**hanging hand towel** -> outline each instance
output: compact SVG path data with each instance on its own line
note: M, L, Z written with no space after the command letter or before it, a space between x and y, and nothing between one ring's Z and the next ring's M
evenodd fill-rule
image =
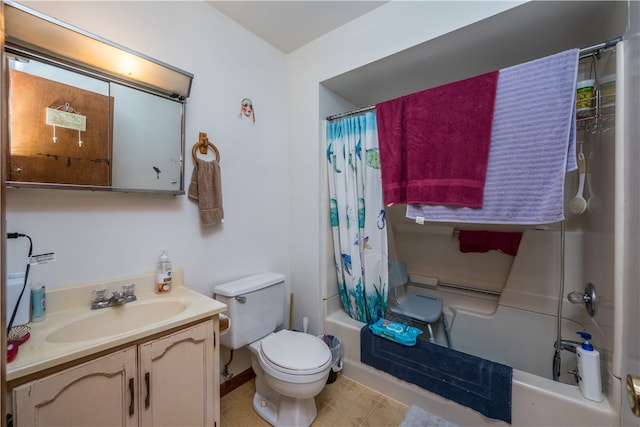
M384 203L388 205L398 203L416 203L476 207L482 206L498 74L496 71L405 96L376 105Z
M574 49L501 70L499 74L492 135L486 180L483 205L481 209L473 209L465 207L453 208L445 206L408 205L406 216L413 219L420 217L428 221L498 224L543 224L564 220L564 180L566 172L577 169L575 154L575 103L578 50Z
M496 250L516 257L522 236L522 232L498 232L479 230L460 230L458 238L459 240L459 250L463 253L477 252L482 253L492 250Z
M195 164L188 192L188 197L193 200L198 202L201 222L204 225L214 225L222 222L224 215L222 203L221 182L220 167L217 161L208 161L198 160Z

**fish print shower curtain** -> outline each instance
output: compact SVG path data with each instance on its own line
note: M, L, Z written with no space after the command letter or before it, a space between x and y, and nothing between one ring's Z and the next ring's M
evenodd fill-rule
M386 221L383 204L376 118L374 112L345 118L327 124L327 154L330 196L330 214L339 291L343 306L352 318L370 324L383 317L386 310L388 290L388 266Z

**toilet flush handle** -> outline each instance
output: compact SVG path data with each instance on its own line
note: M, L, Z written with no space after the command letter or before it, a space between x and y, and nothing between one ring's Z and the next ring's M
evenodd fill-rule
M235 298L239 303L244 304L246 303L246 296L236 296Z

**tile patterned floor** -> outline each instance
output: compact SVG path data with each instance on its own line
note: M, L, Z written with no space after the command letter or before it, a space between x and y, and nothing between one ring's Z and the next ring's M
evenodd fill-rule
M311 427L396 427L400 424L408 410L407 406L378 393L360 384L339 374L337 379L334 383L327 385L321 393L315 398L318 411L318 415ZM252 400L255 389L255 380L251 380L221 398L221 427L269 427L269 424L257 415L252 408Z

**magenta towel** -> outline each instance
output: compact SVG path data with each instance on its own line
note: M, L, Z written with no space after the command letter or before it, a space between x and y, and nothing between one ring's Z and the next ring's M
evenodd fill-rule
M473 252L478 252L483 253L493 249L513 256L517 255L519 246L522 236L522 232L498 232L478 230L460 230L458 238L460 252L466 253Z
M488 73L390 100L376 105L382 182L384 203L388 205L398 203L414 203L482 208L483 193L488 160L498 76L498 71Z

